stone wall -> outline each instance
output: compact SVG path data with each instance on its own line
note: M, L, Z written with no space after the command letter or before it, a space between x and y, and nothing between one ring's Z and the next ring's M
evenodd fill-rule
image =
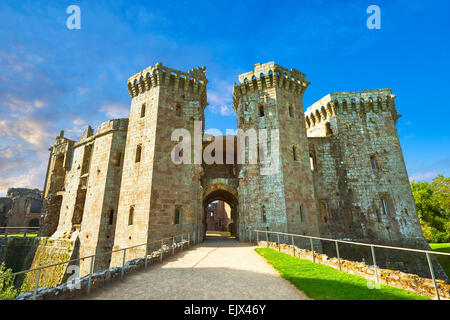
M46 266L78 258L79 241L78 238L78 230L64 239L39 238L39 244L36 250L33 261L29 269L34 269L42 266ZM67 273L68 264L62 264L50 268L42 269L40 276L40 285L53 287L63 282L69 276ZM22 289L25 291L29 291L35 284L37 275L36 271L27 273Z
M42 281L39 288L36 293L35 300L56 300L83 299L88 293L89 274L78 279L71 282L67 282L54 286L47 284L42 285ZM126 262L124 266L110 268L96 272L91 275L91 283L90 290L94 290L99 289L105 285L121 279L122 274L127 275L145 268L145 258L136 258ZM160 250L152 252L148 255L147 262L148 267L156 263L160 262L189 247L188 241L182 241L169 246L165 246ZM16 300L34 300L33 292L28 292L17 297ZM29 287L29 291L34 290L34 287Z
M9 188L5 197L0 198L0 227L6 226L7 227L26 227L28 226L39 227L39 223L43 206L43 200L41 196L41 192L37 189L17 188Z

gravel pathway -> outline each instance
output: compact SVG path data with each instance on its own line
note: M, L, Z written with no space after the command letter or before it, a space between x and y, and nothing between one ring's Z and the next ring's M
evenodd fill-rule
M278 272L265 262L265 260L254 251L255 246L231 239L219 237L209 237L206 241L174 256L169 258L161 263L151 266L147 269L127 276L123 279L107 285L100 289L94 291L82 299L116 299L120 300L151 299L171 300L176 299L201 300L205 299L218 300L226 299L231 300L251 300L255 299L268 300L302 300L309 299L286 280L279 276Z

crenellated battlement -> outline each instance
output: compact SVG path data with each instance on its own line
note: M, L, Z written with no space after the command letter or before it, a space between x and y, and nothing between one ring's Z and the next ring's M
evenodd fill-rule
M147 91L156 86L170 86L177 90L182 90L182 91L200 95L206 95L206 86L208 82L206 78L206 67L200 67L192 69L188 73L164 66L160 61L154 67L152 66L134 75L128 79L127 88L131 98L133 98Z
M241 96L249 92L276 87L285 89L302 95L310 83L306 81L306 75L303 73L295 69L287 69L278 65L273 62L269 62L264 64L259 63L255 64L254 70L240 75L238 78L239 84L234 83L233 98L233 106L236 111L237 109L237 105Z
M381 89L376 89L357 91L352 91L333 93L327 95L306 109L305 115L306 127L311 128L317 125L321 125L329 119L329 118L338 114L345 114L355 112L359 114L371 112L375 113L380 112L391 112L394 120L396 122L400 116L396 110L394 100L396 94L392 94L391 89L385 88Z

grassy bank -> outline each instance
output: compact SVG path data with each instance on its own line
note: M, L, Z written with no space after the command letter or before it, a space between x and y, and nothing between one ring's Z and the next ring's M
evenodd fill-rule
M325 300L431 300L427 297L423 296L404 290L385 285L381 285L381 289L369 289L365 278L339 271L331 267L314 263L310 261L302 259L268 248L258 248L254 250L262 256L279 272L282 277L286 279L312 299Z
M450 256L435 255L444 269L447 275L450 277ZM431 243L429 244L433 251L438 251L443 252L450 253L450 243Z

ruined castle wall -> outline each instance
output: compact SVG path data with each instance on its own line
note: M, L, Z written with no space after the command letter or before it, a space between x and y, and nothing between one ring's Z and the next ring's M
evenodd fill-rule
M10 199L10 202L6 201L2 207L0 204L0 215L4 214L5 220L4 224L8 227L22 227L31 226L38 227L41 214L43 207L43 200L41 196L41 192L37 189L17 188L9 188L7 192L6 199Z
M59 216L59 223L56 231L52 236L52 238L62 238L68 235L72 230L73 225L72 221L77 204L80 207L80 198L77 202L77 196L86 188L88 175L83 173L83 178L81 178L81 168L83 164L83 160L85 153L86 143L81 143L74 146L72 153L73 154L72 158L71 165L67 171L64 184L64 192L62 196L61 205Z
M104 122L99 129L96 135L89 173L89 179L80 234L80 256L82 257L94 254L102 254L97 256L95 261L94 270L101 270L109 267L110 251L112 250L115 230L115 218L117 214L118 198L120 189L122 156L124 152L127 126L127 119L119 119ZM90 261L81 264L81 275L88 274L90 269Z
M126 247L147 242L151 194L151 182L153 174L153 167L155 144L158 110L159 87L155 87L150 90L133 98L131 102L131 107L123 161L121 188L119 198L114 244L114 248ZM121 261L119 255L112 255L112 266L120 265ZM140 161L136 161L138 145L141 147ZM141 109L144 103L146 107L145 116L141 118ZM131 225L129 222L131 213L133 216ZM146 249L142 246L141 251Z
M332 122L332 132L327 135L329 139L327 143L319 143L317 139L313 144L316 149L316 160L319 166L315 181L319 199L323 199L322 211L331 216L327 220L321 219L321 230L328 230L328 235L357 239L376 240L387 243L411 239L412 243L423 240L396 129L398 116L390 89L378 89L359 92L346 92L329 95L308 109L307 118L308 132L319 132L311 127L324 127L326 122ZM355 228L347 229L340 229L350 219ZM337 201L334 192L339 195ZM332 169L334 161L335 171Z

